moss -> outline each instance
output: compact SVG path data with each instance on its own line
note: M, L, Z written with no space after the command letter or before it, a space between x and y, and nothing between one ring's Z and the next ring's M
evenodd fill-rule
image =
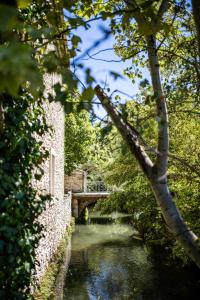
M58 274L61 266L63 263L65 251L66 248L70 237L74 229L74 226L75 222L73 217L70 224L70 225L67 229L67 230L64 237L60 243L58 247L57 252L53 258L51 263L49 265L47 270L41 280L39 288L34 292L33 297L34 300L49 300L54 298L54 292L56 280Z

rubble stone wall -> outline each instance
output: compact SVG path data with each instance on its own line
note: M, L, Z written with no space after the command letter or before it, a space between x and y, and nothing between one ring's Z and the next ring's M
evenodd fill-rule
M79 192L83 192L86 178L85 180L86 175L84 171L80 170L76 170L69 176L65 175L64 183L65 189L65 191Z
M58 246L64 235L71 219L71 191L64 195L64 116L64 111L62 106L57 102L51 102L53 103L46 102L44 105L48 124L52 127L52 134L47 134L43 139L43 146L49 151L50 155L43 166L44 171L44 175L41 182L36 186L45 193L51 193L53 199L50 204L47 204L46 209L42 214L39 219L44 228L43 232L44 236L40 241L39 246L37 249L37 259L38 263L36 266L36 280L39 281L44 274L47 268L49 263L57 251ZM44 79L46 88L46 93L52 92L52 85L58 82L59 78L55 75L49 75L47 74Z

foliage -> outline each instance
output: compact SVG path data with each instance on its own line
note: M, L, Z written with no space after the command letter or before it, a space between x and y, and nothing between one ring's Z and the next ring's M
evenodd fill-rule
M168 189L167 180L168 132L168 118L165 104L167 100L170 111L178 113L180 118L184 119L181 110L194 114L196 108L199 115L199 66L198 47L195 25L191 16L190 1L115 1L108 1L111 10L104 12L102 16L111 18L110 26L117 40L115 47L116 52L125 60L130 57L133 65L124 72L134 83L136 79L143 79L140 84L144 88L143 99L140 103L149 105L149 114L143 116L140 110L140 117L137 111L137 105L133 104L134 108L131 118L127 118L126 105L122 105L121 114L116 113L110 102L110 97L106 95L98 85L96 89L97 95L125 139L130 145L142 168L154 190L163 215L168 222L174 235L182 244L186 250L190 248L189 254L199 266L200 251L197 237L185 225L171 199L171 195L174 195L175 200L184 214L187 224L193 226L197 234L199 225L197 219L190 223L183 204L185 200L183 194L177 198L179 187L175 185L174 181L170 181L171 194ZM200 173L196 162L199 154L197 150L198 144L196 137L191 139L195 150L195 162L181 151L180 141L177 149L171 142L169 157L175 161L175 174L171 175L173 168L169 168L169 176L177 178L179 173L180 163L189 169L193 177ZM197 209L197 192L199 183L198 178L190 189ZM142 78L142 68L150 68L152 86L149 85L147 79ZM193 241L194 253L183 237L186 236ZM170 122L170 129L172 133L176 125L171 117ZM183 172L185 181L180 183L188 186L187 174ZM176 220L180 220L180 228L171 216L176 214ZM152 160L148 169L147 152ZM193 127L188 117L184 124ZM165 182L165 188L161 189L160 178ZM148 120L154 120L155 126L149 124ZM150 136L153 127L154 139ZM183 132L187 133L186 128L181 128ZM136 142L132 141L129 133ZM186 106L189 101L192 105ZM129 124L123 125L128 120ZM162 79L159 73L162 72ZM169 198L164 193L164 189ZM164 209L167 205L169 209ZM124 120L120 121L122 116ZM191 138L191 132L188 137ZM167 213L171 210L171 214Z
M30 285L35 263L35 251L39 240L42 227L37 220L45 206L48 196L40 194L33 186L33 180L37 181L41 179L43 172L41 165L49 154L43 149L42 144L38 137L43 135L47 130L47 126L45 122L44 113L42 105L35 102L34 98L26 91L22 91L20 96L16 98L4 94L3 108L5 112L5 128L3 133L0 138L0 182L1 180L0 195L1 199L0 206L0 258L0 262L1 266L0 271L0 299L27 299L30 291Z
M0 281L0 299L31 299L30 287L33 283L32 278L35 262L35 252L41 235L42 227L38 222L38 217L42 212L49 197L48 195L41 195L39 191L33 187L33 181L40 180L43 173L42 164L49 154L42 147L41 138L48 130L45 120L45 113L42 107L44 90L43 77L45 73L51 74L56 72L62 78L63 88L57 83L54 88L55 92L50 94L46 100L52 101L56 100L63 104L66 110L69 111L70 103L66 103L67 93L76 87L76 82L68 68L70 58L76 55L76 49L79 39L70 30L83 23L80 17L73 19L69 17L64 20L62 16L63 6L70 13L73 9L73 4L65 1L43 1L39 0L33 1L9 0L11 1L1 1L0 10L0 75L1 79L0 86L0 145L1 151L0 158L1 166L0 170L1 182L0 192L1 196L0 208L1 212L1 231L0 250L1 254ZM66 52L66 38L63 33L67 33L71 41Z
M162 217L148 183L141 171L137 163L133 158L126 144L120 140L120 136L116 135L114 140L112 131L108 134L107 138L112 146L112 158L106 161L104 168L105 180L109 185L118 187L116 191L112 193L108 200L102 201L97 204L96 208L105 213L116 211L121 211L132 215L131 221L141 237L148 243L155 243L167 246L173 258L180 258L184 264L189 260L183 250L170 233ZM198 233L200 228L199 217L199 169L198 159L200 146L199 141L199 116L192 114L193 118L191 118L190 104L186 104L182 112L172 110L170 114L170 126L171 140L170 153L176 153L170 157L169 178L170 187L177 205L188 225ZM128 102L126 106L127 119L134 125L138 125L149 146L153 149L156 124L153 117L149 117L150 111L149 103L139 103L140 97L137 103ZM175 158L182 158L180 161Z
M45 112L42 105L44 88L43 81L44 73L61 72L61 68L58 68L58 60L64 67L68 62L68 57L63 58L57 46L53 42L55 33L62 25L58 28L56 20L56 10L49 1L18 1L20 8L16 7L16 1L2 1L0 7L0 74L1 78L0 89L0 177L1 184L0 191L1 200L0 208L0 299L31 299L30 290L34 284L33 279L34 269L36 262L36 249L42 234L42 227L38 220L38 218L46 206L46 202L50 199L49 195L43 195L37 188L37 181L41 179L43 172L42 165L48 154L42 145L42 136L49 131L45 118Z
M91 156L92 148L92 144L95 139L95 133L90 121L89 118L88 112L84 110L78 112L77 110L66 115L65 120L65 173L70 174L73 170L82 165L86 165L89 160L90 160Z

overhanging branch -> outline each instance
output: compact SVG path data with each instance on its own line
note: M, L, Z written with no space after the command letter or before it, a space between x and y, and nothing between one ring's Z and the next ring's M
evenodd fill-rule
M153 164L150 158L143 148L140 143L140 137L138 131L124 120L121 114L117 111L116 107L112 104L109 98L98 84L95 88L95 90L96 94L105 109L115 125L121 134L123 138L127 143L128 144L131 151L134 155L139 163L145 174L148 178L150 178L153 165Z
M169 5L169 0L162 0L161 5L160 5L156 19L156 27L159 27L162 20L163 16L167 10Z

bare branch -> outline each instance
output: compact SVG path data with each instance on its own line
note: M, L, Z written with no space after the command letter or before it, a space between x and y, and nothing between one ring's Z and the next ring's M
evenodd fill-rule
M200 176L200 171L198 170L197 169L194 165L192 165L189 163L184 159L179 157L175 154L171 153L168 153L169 158L170 158L177 161L187 168L191 170L191 171L195 173L199 176Z
M136 94L132 95L129 94L120 90L117 89L113 91L110 96L111 98L115 93L119 93L129 98L129 100L133 100L134 97L136 97Z
M91 56L88 52L87 55L89 58L87 59L83 59L81 60L86 60L90 59L98 61L111 62L116 63L121 62L125 59L113 60L99 58L95 58L92 54Z
M112 47L110 48L108 48L102 49L92 54L93 57L103 52L109 51L113 51L115 49Z
M110 62L116 63L120 62L124 62L124 61L132 58L138 54L146 50L147 49L142 49L138 51L133 53L128 56L118 60L112 60L99 58L93 57L97 54L89 55L91 54L87 53L88 58L84 58L80 60L87 60L91 59L99 61Z
M87 49L79 56L75 59L74 60L74 64L75 64L82 59L87 55L88 55L88 53L97 47L109 37L111 33L110 31L107 31L101 39L96 40L96 42L94 42L94 44Z

